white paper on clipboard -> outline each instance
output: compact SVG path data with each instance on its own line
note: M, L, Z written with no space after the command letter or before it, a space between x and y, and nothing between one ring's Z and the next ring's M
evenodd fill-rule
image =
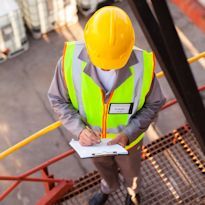
M98 144L91 146L81 146L79 142L73 139L69 143L74 150L79 154L80 158L86 158L104 156L121 155L121 154L124 155L128 154L128 151L121 146L117 144L115 145L107 145L108 141L110 141L110 139L102 139L100 144Z

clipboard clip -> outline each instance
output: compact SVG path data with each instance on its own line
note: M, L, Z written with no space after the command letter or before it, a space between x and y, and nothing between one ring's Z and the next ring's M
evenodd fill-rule
M92 156L95 157L105 156L109 156L118 155L117 151L109 152L103 151L105 152L97 153L92 153Z

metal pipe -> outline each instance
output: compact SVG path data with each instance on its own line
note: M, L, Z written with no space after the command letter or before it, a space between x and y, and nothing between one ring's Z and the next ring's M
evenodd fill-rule
M70 180L62 179L55 179L57 178L53 179L48 178L44 179L46 178L33 178L29 177L23 178L16 176L0 176L0 180L9 181L18 181L23 182L21 181L32 182L30 181L35 182L58 182L56 183L63 182L70 182Z
M169 101L159 110L161 111L177 103L177 101L178 100L174 99Z
M44 128L37 132L25 139L13 146L9 148L1 153L0 154L0 160L1 160L12 153L18 150L24 146L28 144L37 139L43 135L49 132L54 130L62 125L63 124L59 121L56 122L50 125L45 128Z
M187 60L189 64L190 64L197 61L202 58L205 58L205 52L203 52L199 54L188 59ZM164 73L165 72L161 71L157 73L156 76L158 78L164 77Z
M74 152L75 154L75 150L71 149L67 151L62 154L59 155L49 160L34 168L30 170L19 176L18 177L22 179L26 178L27 176L32 174L52 164L68 156L73 154ZM8 188L5 192L2 192L4 193L0 195L0 201L4 199L15 187L19 185L20 181L16 181L18 182L13 183L13 185Z
M192 63L199 60L200 58L204 58L205 56L205 52L203 52L199 54L188 59L188 63Z
M4 151L1 153L0 154L0 160L5 158L7 156L18 150L28 144L37 139L43 135L47 133L56 129L62 125L63 124L59 121L56 121L56 122L37 132L20 142ZM187 61L190 63L192 63L200 59L205 57L205 52L200 53L200 54L190 58ZM164 72L163 71L156 73L157 78L160 78L164 76Z
M28 171L23 174L19 175L20 178L24 178L44 168L49 166L57 161L58 161L66 157L75 153L75 150L73 149L69 149L69 150L55 157L54 157L51 159L32 169Z
M22 182L18 181L16 182L15 182L7 189L0 195L0 201L1 201L11 192Z
M177 101L178 100L174 99L169 101L159 110L161 111L177 103ZM204 91L205 89L205 85L202 86L197 89L200 91Z

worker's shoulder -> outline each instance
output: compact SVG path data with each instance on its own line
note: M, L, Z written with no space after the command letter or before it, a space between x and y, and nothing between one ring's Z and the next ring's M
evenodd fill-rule
M72 45L81 46L85 46L85 43L82 41L66 41L65 44L68 45Z
M153 58L155 56L153 52L151 51L145 50L135 46L133 47L133 51L136 56L138 60L142 59L142 56L146 55L148 57Z
M154 53L151 51L147 51L149 50L142 49L136 46L134 46L133 49L135 52L141 52Z

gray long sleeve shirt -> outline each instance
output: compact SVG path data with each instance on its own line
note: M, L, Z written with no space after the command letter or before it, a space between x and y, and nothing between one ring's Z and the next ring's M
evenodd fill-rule
M85 124L81 119L79 112L75 110L70 100L67 88L64 81L62 70L62 58L60 58L57 64L56 70L48 92L48 97L51 105L58 116L60 121L61 121L67 130L68 130L77 137L78 137L81 131L85 128ZM145 131L153 120L163 104L165 103L165 99L161 91L158 81L156 77L154 77L151 88L147 96L144 104L141 110L135 113L129 121L128 125L124 128L123 133L128 136L130 143L135 140L137 136L138 136ZM85 72L95 79L96 83L104 90L101 84L97 78L95 67L89 62L87 68L83 71ZM79 57L84 60L89 61L85 49L81 53ZM121 76L128 77L123 73L125 69L117 70L117 76ZM137 62L136 56L132 53L131 57L128 63L128 67L133 60ZM109 97L109 93L106 93L106 96ZM116 85L115 87L120 85Z

